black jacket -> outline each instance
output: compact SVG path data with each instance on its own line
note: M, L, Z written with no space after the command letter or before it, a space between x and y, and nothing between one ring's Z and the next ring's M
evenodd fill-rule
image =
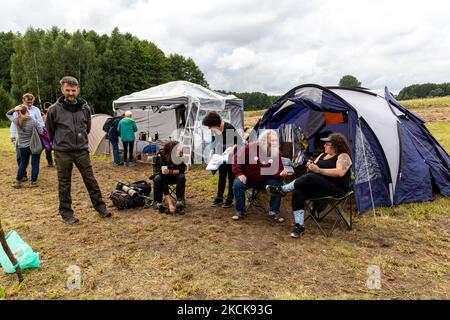
M179 174L185 173L186 169L186 165L183 161L182 163L177 165L175 164L169 164L168 166L166 159L160 151L153 159L153 174L155 175L163 173L161 167L163 166L167 166L169 170L179 170Z
M64 97L60 97L55 104L50 107L47 113L46 124L46 128L50 138L56 151L72 151L89 150L88 137L91 127L91 113L90 108L86 101L79 98L77 98L77 104L67 104L64 99Z

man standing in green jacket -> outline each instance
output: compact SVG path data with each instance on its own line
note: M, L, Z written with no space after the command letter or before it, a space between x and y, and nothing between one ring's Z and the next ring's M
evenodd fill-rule
M91 111L89 106L86 101L78 97L80 90L77 79L67 76L60 80L62 95L49 109L47 113L46 126L50 139L53 143L57 168L59 196L59 212L65 222L72 224L79 221L75 216L72 208L71 187L71 181L73 165L75 164L82 176L85 185L89 193L90 198L95 209L102 218L111 217L111 213L107 209L102 197L101 191L94 175L90 158L88 144L88 137L91 127Z
M129 167L136 166L133 162L133 153L135 137L135 132L137 132L137 126L135 122L132 118L132 111L126 111L125 116L119 123L117 129L119 133L123 144L124 154L124 166ZM127 157L129 150L129 158Z

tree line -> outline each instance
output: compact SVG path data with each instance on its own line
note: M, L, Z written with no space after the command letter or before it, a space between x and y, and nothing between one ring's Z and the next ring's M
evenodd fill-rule
M24 92L32 92L36 98L35 105L40 106L46 101L54 102L61 94L59 90L59 80L66 75L72 75L79 80L81 88L81 97L87 100L96 113L112 113L112 101L124 95L175 80L186 80L209 88L203 73L191 58L176 54L165 55L155 44L146 40L141 40L129 33L122 33L116 27L110 35L101 35L93 31L80 30L73 33L54 27L48 30L30 28L23 34L10 32L0 32L0 112L2 118L9 108L19 103Z
M433 97L446 96L450 95L450 83L443 83L439 84L433 83L426 83L424 84L414 84L406 87L401 90L397 96L397 99L401 100L422 98Z
M229 94L234 95L239 98L243 100L244 104L244 110L253 110L266 109L270 107L274 102L280 98L279 96L271 96L261 92L236 92L220 90L215 90L224 94Z

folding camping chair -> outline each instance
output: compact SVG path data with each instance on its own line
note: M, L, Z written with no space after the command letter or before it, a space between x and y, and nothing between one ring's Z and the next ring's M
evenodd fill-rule
M330 237L339 222L348 230L352 230L353 214L353 201L352 201L354 192L352 189L353 183L355 179L353 172L351 172L349 191L342 197L335 197L329 196L318 198L308 199L305 203L305 209L309 214L305 219L305 221L311 218L325 237ZM321 227L320 222L328 215L333 212L335 213L335 219L333 224L328 233ZM345 213L347 205L348 207L348 214ZM320 210L320 208L324 208L324 210Z
M261 194L264 190L265 189L257 188L251 188L247 190L247 198L248 202L246 208L246 212L248 212L251 207L255 207L256 209L260 210L264 213L268 212L267 208L265 207L263 203L263 199L261 199Z

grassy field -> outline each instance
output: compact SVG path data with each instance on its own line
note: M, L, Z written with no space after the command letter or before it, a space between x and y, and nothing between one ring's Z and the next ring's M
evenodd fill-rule
M429 108L450 107L450 96L446 96L444 97L440 97L428 98L420 99L402 100L399 102L403 105L408 108L419 109L425 108Z
M8 299L350 299L450 299L450 199L439 196L432 202L379 209L356 217L352 232L338 228L331 238L324 238L313 224L306 223L307 233L300 239L294 240L289 237L292 221L289 196L282 203L282 215L288 220L283 224L276 224L260 212L251 211L247 219L237 222L231 220L233 209L210 208L217 180L200 165L187 172L187 214L183 216L162 215L152 209L119 211L112 209L113 218L105 220L98 217L92 208L80 175L74 170L72 187L73 207L81 224L70 226L62 223L58 213L56 177L55 169L42 167L39 188L15 190L11 187L16 171L14 151L9 141L7 129L0 129L1 174L0 181L0 216L5 230L15 229L25 241L41 254L41 265L39 269L25 271L25 281L19 285L15 275L7 275L0 271L0 297ZM92 163L105 198L118 181L129 182L145 179L151 174L151 167L143 164L131 169L116 168L108 158L98 157ZM429 128L446 149L450 151L450 122L436 122L429 123ZM368 265L378 265L381 269L381 290L369 290L366 285ZM81 290L69 290L66 286L68 275L66 270L71 264L81 267Z

